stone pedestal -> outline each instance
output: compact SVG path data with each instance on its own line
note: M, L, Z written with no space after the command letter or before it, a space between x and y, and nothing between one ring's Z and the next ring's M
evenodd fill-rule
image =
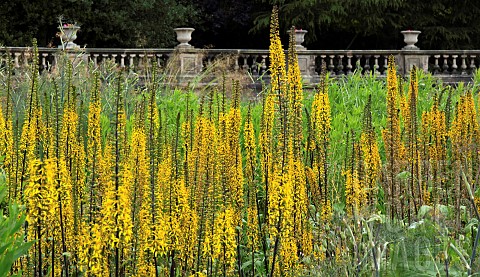
M192 38L192 34L195 29L193 28L183 27L185 28L176 28L173 30L177 33L177 41L181 43L176 46L175 58L175 62L174 67L178 67L178 77L176 75L177 83L181 85L186 85L197 77L201 72L203 67L202 60L202 54L191 45L189 43Z
M316 81L315 77L319 78L318 77L317 74L315 70L315 56L307 53L307 52L301 51L301 50L297 52L298 59L298 63L300 70L301 75L303 80L305 84L315 83Z
M177 49L176 53L175 64L174 66L178 68L178 76L176 76L177 82L182 85L186 85L197 77L202 71L203 66L202 59L203 55L197 50L191 49L187 50L181 49Z
M424 71L424 72L428 72L428 60L429 56L427 55L423 55L409 54L408 52L403 54L403 67L405 76L407 76L412 68L414 67L412 66L418 67L416 68Z
M408 30L400 32L404 35L404 41L406 44L406 46L402 48L402 50L396 58L398 62L399 68L399 72L403 73L403 75L407 77L414 65L418 69L428 73L428 63L429 55L423 55L415 50L421 50L414 44L418 42L418 37L421 32L416 30Z

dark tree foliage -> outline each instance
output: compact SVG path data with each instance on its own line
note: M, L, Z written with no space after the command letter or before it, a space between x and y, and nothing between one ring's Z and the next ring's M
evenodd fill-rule
M417 45L422 49L465 49L480 48L480 0L474 0L273 0L34 0L12 0L0 2L0 45L17 46L30 45L33 37L37 38L40 46L57 45L60 41L55 37L59 23L58 18L61 14L66 19L80 23L82 27L76 42L87 47L172 47L177 44L173 28L186 26L195 28L191 45L202 48L257 48L266 49L268 45L268 33L270 13L273 5L279 5L282 36L286 43L288 39L286 32L292 25L308 31L305 45L310 49L400 49L404 44L400 30L413 29L422 31Z
M413 29L422 31L418 45L423 49L461 49L478 48L480 40L480 0L460 0L456 1L446 0L304 0L256 0L260 2L279 5L280 11L280 21L284 23L282 27L286 30L293 25L310 30L306 37L308 46L313 49L399 49L404 45L401 30ZM268 27L268 19L271 11L264 10L262 14L256 17L254 30L261 30Z
M200 14L200 20L195 25L196 30L194 33L195 40L193 44L209 47L220 48L268 48L269 42L268 38L269 34L269 28L264 28L254 33L249 31L254 27L253 22L259 11L270 11L272 6L267 4L257 3L253 0L197 0L195 5Z
M60 15L69 22L77 22L82 26L76 43L90 47L172 47L176 44L173 28L185 25L190 25L188 21L195 21L197 14L190 1L160 0L142 0L138 1L118 0L17 0L13 1L0 1L0 44L11 46L21 46L30 45L33 37L37 37L40 47L58 43L57 35Z
M480 1L476 0L459 0L455 1L447 0L437 0L419 1L409 0L409 5L404 5L404 11L401 18L399 27L403 29L417 29L422 31L422 35L419 46L426 49L479 49L480 45Z

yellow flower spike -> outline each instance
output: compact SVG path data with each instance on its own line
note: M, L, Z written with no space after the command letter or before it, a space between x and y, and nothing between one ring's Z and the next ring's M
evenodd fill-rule
M364 171L364 181L363 188L366 194L367 202L363 204L375 205L376 194L377 190L377 182L380 175L381 169L381 161L378 147L375 136L375 134L372 129L371 131L363 132L360 138L360 147L362 152Z
M315 176L316 184L312 184L313 192L318 191L313 195L319 195L321 199L316 199L313 201L318 203L321 201L325 204L327 200L328 190L328 164L327 159L329 147L331 124L331 111L328 93L328 85L324 78L321 85L319 91L315 94L311 109L310 130L312 130L311 137L311 142L310 146L314 153L313 169Z
M372 124L371 95L370 95L364 110L363 129L360 139L360 148L363 166L363 177L361 181L361 184L366 195L366 201L365 205L375 207L377 196L377 182L380 176L381 168L381 161L375 132Z
M237 249L236 230L236 225L235 221L236 213L233 209L227 208L219 213L216 220L214 225L213 246L213 258L220 262L221 264L225 266L225 272L223 273L229 276L233 274L235 268L236 254Z
M274 93L286 93L286 74L285 55L282 46L279 33L278 8L274 6L271 17L270 26L270 44L269 49L270 65L269 69L271 78L271 91Z
M87 205L88 209L89 219L91 222L97 215L97 211L95 211L95 207L100 204L98 186L98 180L100 172L100 161L102 152L100 123L101 105L100 100L99 77L96 73L89 106L87 133L87 163L86 167L89 172L89 174L85 190L88 194L89 202Z
M386 168L387 172L385 188L386 194L386 200L390 203L386 206L392 218L394 214L398 214L396 209L399 208L398 202L400 191L399 183L395 180L395 176L401 171L401 163L404 159L405 150L401 139L400 122L398 110L399 109L398 96L398 87L396 70L394 57L390 56L388 60L387 79L387 124L386 128L382 130L382 135L385 148L386 158Z
M428 161L433 177L432 181L433 181L432 193L430 195L426 181L423 185L422 200L424 204L429 205L436 204L439 198L438 195L438 188L442 183L442 165L446 157L446 148L447 136L448 134L446 128L445 112L440 110L438 106L438 100L435 96L434 103L429 111L423 112L422 117L422 138L423 142L426 146L424 152L427 153L423 160Z
M245 176L248 186L247 192L248 196L247 203L250 208L256 206L256 201L255 197L257 189L253 181L256 175L257 161L256 153L257 149L256 150L257 145L255 137L254 128L251 118L250 109L244 125L244 140L245 156L246 160L245 165Z
M356 168L353 172L349 169L346 173L345 171L346 179L345 192L346 200L347 214L352 215L359 212L366 200L366 194L360 183L360 182Z

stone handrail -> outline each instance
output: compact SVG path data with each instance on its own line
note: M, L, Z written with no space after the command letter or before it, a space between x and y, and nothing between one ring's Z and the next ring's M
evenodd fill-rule
M301 71L305 83L317 84L321 71L321 65L325 61L327 71L334 76L338 76L350 74L356 70L361 70L362 75L372 73L380 77L386 74L387 60L390 55L395 56L400 74L405 75L410 69L414 65L437 76L447 82L471 81L475 71L480 65L480 50L298 50L298 58ZM162 49L154 48L148 49L88 48L73 50L65 50L68 56L78 58L90 63L96 67L106 60L110 60L119 66L141 71L152 66L154 59L161 67L166 68L171 65L178 70L177 80L181 83L187 82L195 76L207 72L217 61L223 61L229 69L250 75L255 80L263 79L268 82L269 75L268 71L269 61L268 50L242 49L204 49L190 48ZM0 49L0 54L4 61L7 51L11 55L15 68L23 68L31 62L32 54L32 48L24 47L6 47ZM57 63L59 55L65 51L55 48L45 48L39 47L39 62L41 70L51 70Z

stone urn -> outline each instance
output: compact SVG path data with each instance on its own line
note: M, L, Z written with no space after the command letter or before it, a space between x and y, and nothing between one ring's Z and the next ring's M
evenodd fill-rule
M77 37L77 33L80 29L80 26L79 26L75 24L64 24L60 27L59 27L61 34L61 38L63 43L64 44L59 46L59 48L70 49L79 48L79 46L73 42Z
M405 31L401 31L401 32L404 36L404 41L406 44L406 46L401 49L405 50L419 50L419 48L414 44L418 42L418 36L421 32L422 31L412 30L407 30Z
M296 50L306 50L306 46L305 48L302 44L304 41L305 34L309 31L305 30L299 30L295 29L295 44ZM291 30L288 30L287 33L291 34Z
M191 36L193 32L196 29L192 28L189 28L185 27L183 28L175 28L174 31L176 32L177 38L177 39L180 43L181 44L177 45L177 48L193 48L193 46L189 44L189 40L190 41L192 37Z

